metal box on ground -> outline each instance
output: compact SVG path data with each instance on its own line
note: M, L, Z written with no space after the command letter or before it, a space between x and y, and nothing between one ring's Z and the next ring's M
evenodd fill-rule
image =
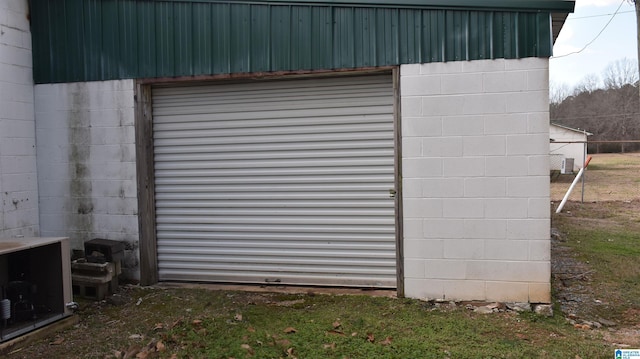
M561 169L561 174L572 174L573 172L574 162L574 158L564 158L562 162Z

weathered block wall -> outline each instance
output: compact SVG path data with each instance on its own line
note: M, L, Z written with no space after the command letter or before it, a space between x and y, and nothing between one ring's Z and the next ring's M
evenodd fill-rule
M0 0L0 237L38 236L39 219L38 214L38 187L36 171L36 144L35 135L31 37L29 26L27 0Z
M408 297L445 299L550 302L549 126L548 105L548 59L533 58L521 60L489 60L401 66L402 155L405 290Z
M134 99L133 80L35 85L37 147L40 196L40 227L42 236L69 236L73 248L82 249L85 241L95 238L101 238L124 241L126 245L124 272L130 279L138 279L138 234L134 123Z

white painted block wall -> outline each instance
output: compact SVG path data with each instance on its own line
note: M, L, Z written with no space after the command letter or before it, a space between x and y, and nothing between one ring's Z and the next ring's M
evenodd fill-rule
M138 243L137 190L135 158L134 101L133 79L113 81L58 84L41 84L35 86L38 180L40 191L40 227L42 236L69 236L73 249L82 249L85 241L95 238L102 238L125 242L125 253L124 274L130 279L139 279L138 264Z
M401 100L403 204L405 290L406 296L423 299L514 301L541 303L550 303L549 123L548 106L548 59L533 58L517 60L495 60L407 65L401 66Z
M39 235L38 200L38 189L36 169L36 142L35 133L31 38L28 16L28 0L0 0L0 237L30 237Z

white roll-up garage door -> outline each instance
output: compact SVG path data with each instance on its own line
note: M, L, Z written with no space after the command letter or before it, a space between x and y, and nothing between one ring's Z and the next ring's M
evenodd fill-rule
M392 79L390 75L370 76L321 78L226 84L207 84L153 88L153 115L158 266L160 280L173 280L321 285L396 287L396 269L394 199L389 195L394 186L394 135Z

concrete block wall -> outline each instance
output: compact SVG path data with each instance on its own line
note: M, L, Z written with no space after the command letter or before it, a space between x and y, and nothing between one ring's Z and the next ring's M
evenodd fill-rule
M403 204L405 292L408 297L460 300L516 301L542 303L550 303L549 127L548 102L548 59L531 58L515 60L494 60L406 65L401 66L401 101Z
M0 0L0 238L37 236L39 232L37 171L36 162L36 140L35 133L31 38L28 16L28 0Z
M57 84L41 84L35 86L38 181L40 192L40 227L42 236L69 236L74 249L83 249L85 241L95 238L111 239L125 242L125 253L124 274L131 279L139 279L138 266L138 237L137 194L134 119L134 95L133 80Z

